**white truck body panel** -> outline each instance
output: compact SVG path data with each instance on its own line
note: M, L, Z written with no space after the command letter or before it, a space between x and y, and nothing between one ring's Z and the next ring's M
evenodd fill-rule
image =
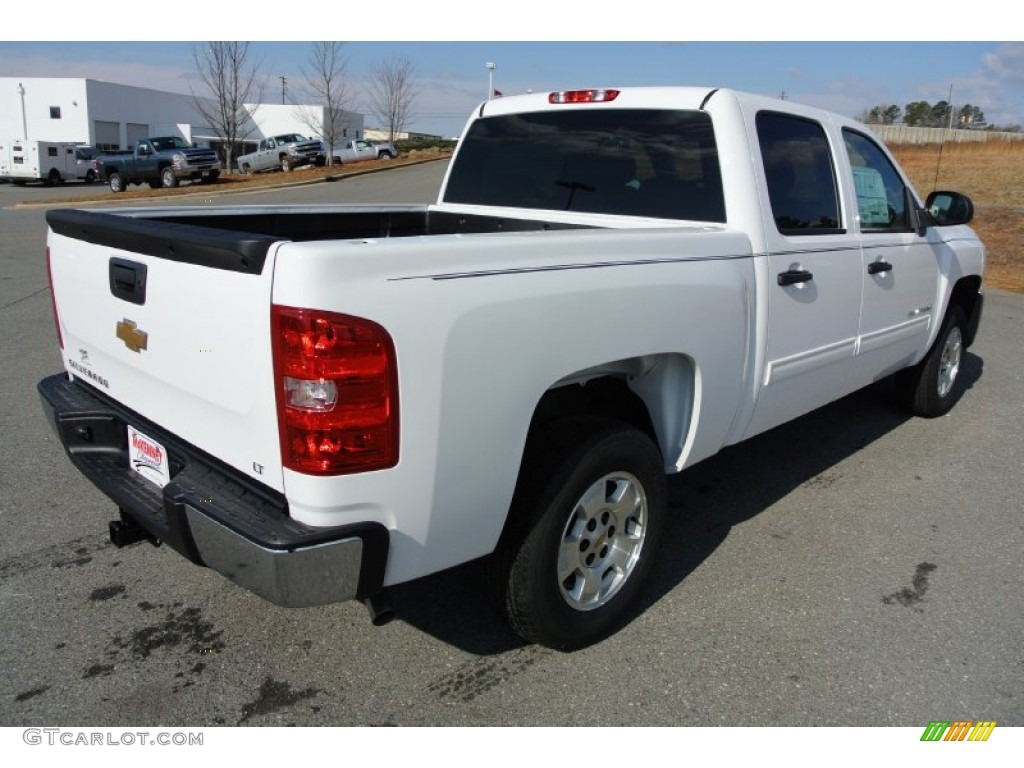
M119 253L106 247L52 234L48 248L63 255L50 263L64 337L65 364L69 373L96 383L86 372L97 374L104 393L174 432L232 466L278 490L282 487L277 421L274 409L273 373L269 355L270 322L257 322L268 315L273 269L258 275L244 275L132 253L132 259L148 266L146 304L130 305L110 294L107 271L94 268ZM132 352L111 330L127 316L148 336L145 351ZM160 332L161 317L175 316L174 331Z

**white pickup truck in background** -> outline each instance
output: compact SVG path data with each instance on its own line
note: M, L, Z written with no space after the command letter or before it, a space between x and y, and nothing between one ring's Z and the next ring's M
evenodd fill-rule
M261 140L255 151L238 157L237 164L240 171L247 174L265 171L280 170L286 172L303 165L315 165L323 160L323 144L315 139L311 139L299 134L282 134Z
M326 155L333 160L333 164L338 165L366 160L391 159L397 155L397 151L392 143L375 143L365 140L342 140L332 148Z
M630 619L659 546L667 514L666 479L714 453L890 375L907 409L928 418L948 411L963 393L962 362L981 318L984 248L969 227L973 205L961 194L938 190L922 201L883 145L852 119L785 101L709 88L621 88L532 94L487 101L471 115L435 205L180 208L49 212L47 259L65 371L39 382L43 408L72 462L121 508L110 532L117 545L155 538L273 602L294 607L363 598L378 621L387 618L386 588L489 554L509 624L527 640L569 650L597 641Z

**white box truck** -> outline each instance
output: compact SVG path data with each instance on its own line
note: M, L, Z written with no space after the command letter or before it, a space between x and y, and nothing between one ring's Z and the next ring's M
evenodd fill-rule
M63 182L69 179L81 179L89 183L96 179L96 172L92 166L92 160L95 155L95 149L76 142L60 142L11 140L0 145L0 180L21 184L33 181L42 181L50 185Z

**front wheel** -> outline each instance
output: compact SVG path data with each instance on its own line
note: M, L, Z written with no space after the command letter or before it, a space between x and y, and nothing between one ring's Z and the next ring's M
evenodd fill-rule
M178 185L178 179L172 168L166 167L161 172L160 179L161 187L169 189L176 188Z
M280 161L280 165L282 172L290 172L293 168L293 164L291 160L287 157L282 157Z
M896 376L897 393L902 406L913 414L931 419L946 414L961 397L965 388L963 377L963 358L966 346L966 316L960 306L950 306L936 341L924 359L917 365L899 372Z
M86 184L93 184L97 180L96 173L91 170L87 171L87 172L84 180Z
M530 438L508 523L495 561L509 625L525 639L560 650L569 650L590 645L619 628L633 612L657 548L668 502L661 452L646 434L625 424L588 418L562 421Z

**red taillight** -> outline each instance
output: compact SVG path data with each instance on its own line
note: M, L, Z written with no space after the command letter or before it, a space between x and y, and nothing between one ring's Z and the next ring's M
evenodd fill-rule
M614 89L591 89L587 90L579 90L552 92L549 95L549 103L555 104L574 103L586 103L609 102L616 99L621 91Z
M56 302L53 286L53 282L50 255L49 247L47 246L45 252L45 256L47 272L48 282L51 295L51 304L55 325L56 333L59 345L63 351L64 348L59 318L57 311Z
M274 305L271 313L278 414L283 466L305 474L337 475L389 468L397 464L399 438L397 365L393 341L385 329L372 321L335 313Z

